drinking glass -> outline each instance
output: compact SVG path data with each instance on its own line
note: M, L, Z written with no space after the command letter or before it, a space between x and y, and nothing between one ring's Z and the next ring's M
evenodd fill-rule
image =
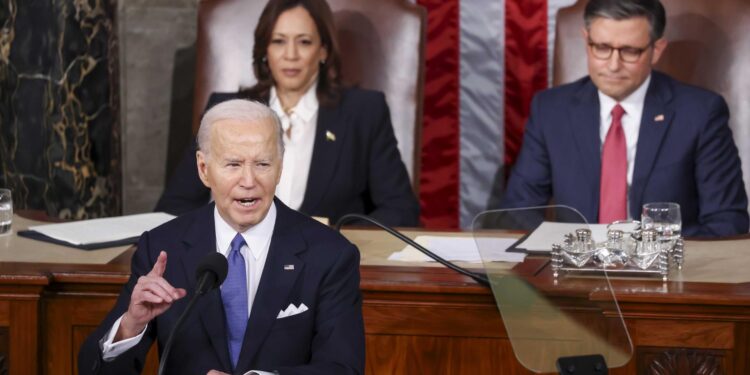
M681 214L679 204L671 202L656 202L652 203L647 203L643 205L641 219L642 229L654 229L657 233L657 240L666 246L671 251L676 240L680 238L681 232Z
M13 215L13 209L11 193L10 189L0 189L0 235L2 235L10 232L12 219Z

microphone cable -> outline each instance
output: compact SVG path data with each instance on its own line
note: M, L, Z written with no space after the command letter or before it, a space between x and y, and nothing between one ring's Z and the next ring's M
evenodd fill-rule
M358 219L363 220L375 225L409 245L413 247L444 266L470 278L482 285L486 286L490 285L488 278L485 274L474 272L454 264L432 252L398 231L368 216L360 214L346 214L339 219L335 225L335 229L340 232L344 223Z

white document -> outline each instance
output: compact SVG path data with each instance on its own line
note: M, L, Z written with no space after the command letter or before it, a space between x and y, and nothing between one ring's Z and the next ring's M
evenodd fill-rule
M509 238L485 238L481 239L484 259L481 257L474 238L470 237L421 236L414 238L416 242L439 256L450 261L459 261L473 263L481 263L484 261L521 262L525 259L525 254L521 253L509 253L505 251L515 243L517 239ZM392 253L387 260L415 262L422 262L435 261L430 258L411 246L407 246L403 250Z
M154 228L176 217L169 214L158 212L97 219L34 226L28 227L30 229L56 239L68 242L75 245L82 245L109 242L140 236L143 232Z
M520 244L516 247L529 251L536 252L550 252L552 248L552 243L562 244L566 233L575 233L575 229L586 228L591 229L593 241L602 242L606 241L607 235L607 224L564 223L545 221ZM633 229L635 225L631 223L625 224L617 224L616 228L628 231Z

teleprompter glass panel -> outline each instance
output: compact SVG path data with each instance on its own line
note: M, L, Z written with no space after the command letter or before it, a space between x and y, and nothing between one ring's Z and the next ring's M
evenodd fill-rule
M519 232L531 232L542 226L547 234L540 238L549 241L550 250L553 243L562 244L566 238L550 228L569 228L572 232L569 240L575 237L577 229L583 229L579 234L591 229L581 214L574 209L564 206L547 206L532 208L486 211L477 216L473 223L474 237L497 304L514 351L519 362L530 370L538 373L555 372L557 358L565 357L602 354L609 368L624 366L632 355L632 346L604 266L600 274L586 277L566 276L554 278L548 256L538 253L528 256L526 262L510 269L506 266L489 260L496 259L498 239L518 236ZM579 256L589 256L587 246L581 246ZM523 247L523 238L516 246ZM540 250L538 240L535 249ZM539 267L528 267L533 263Z

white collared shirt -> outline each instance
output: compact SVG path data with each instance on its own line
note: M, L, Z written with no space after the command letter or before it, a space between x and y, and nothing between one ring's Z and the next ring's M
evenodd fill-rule
M268 212L263 220L241 234L245 240L246 244L240 250L245 260L248 296L248 317L249 317L270 246L271 239L275 226L277 210L273 201ZM120 317L100 342L102 350L102 356L105 361L111 360L138 344L146 331L147 325L140 334L134 337L116 342L112 342L120 325L122 317ZM220 253L226 257L231 249L231 242L237 233L218 213L218 209L214 206L214 216L216 240L216 251Z
M611 113L616 104L620 104L623 108L625 112L622 118L621 122L626 141L627 153L627 185L629 193L632 181L639 133L647 90L650 82L651 76L649 76L636 90L623 100L620 103L598 90L598 95L600 107L600 147L603 147L607 133L611 125L612 119ZM632 217L629 206L629 194L628 195L628 218Z
M314 145L318 114L319 104L316 94L317 81L306 92L300 99L296 106L290 110L288 115L283 109L275 88L271 87L269 106L280 118L284 132L283 138L285 147L285 152L281 178L276 190L276 196L288 206L294 209L299 209L303 202L306 190ZM286 133L291 128L290 134Z

